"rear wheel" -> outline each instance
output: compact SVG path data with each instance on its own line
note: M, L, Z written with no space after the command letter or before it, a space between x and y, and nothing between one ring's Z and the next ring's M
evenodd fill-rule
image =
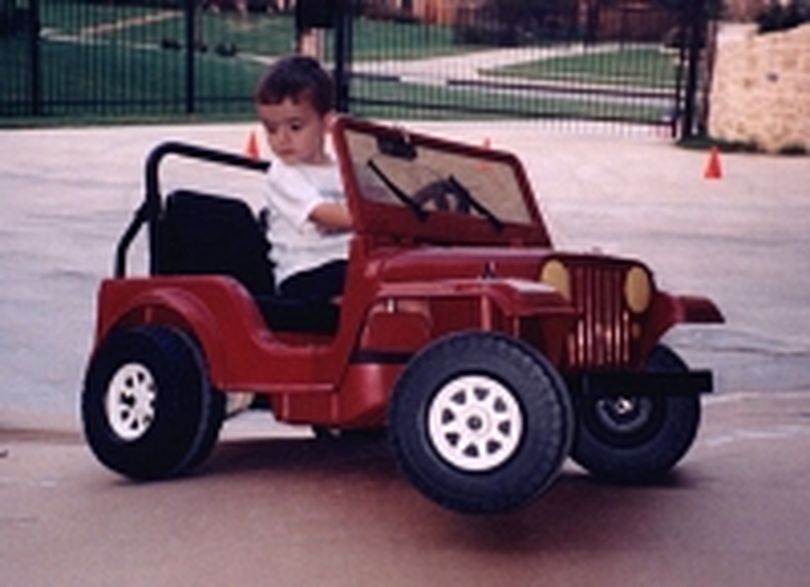
M427 497L448 508L465 513L478 513L504 511L520 505L543 492L555 480L570 447L572 416L567 390L552 365L536 351L515 340L494 333L465 333L448 337L426 348L408 366L396 386L389 416L389 433L393 451L404 472Z
M82 398L82 413L85 436L96 457L107 467L123 475L136 479L154 479L180 475L200 463L209 455L217 440L224 413L224 397L210 386L203 358L195 342L186 334L173 328L146 326L113 332L99 347L88 367Z
M572 455L574 460L594 475L620 482L643 482L659 478L671 470L690 448L696 436L700 420L700 398L696 395L649 395L639 396L585 397L578 402L578 426ZM684 373L689 369L680 357L666 346L658 345L652 350L643 370L653 373Z

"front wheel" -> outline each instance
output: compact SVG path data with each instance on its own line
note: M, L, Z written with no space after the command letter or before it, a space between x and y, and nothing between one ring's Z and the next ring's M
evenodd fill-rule
M216 442L224 414L224 396L210 386L203 358L195 342L186 334L173 328L146 326L112 332L97 350L88 367L82 398L82 414L85 435L92 451L105 466L125 476L135 479L155 479L175 476L188 471L206 458Z
M700 422L700 398L696 395L662 395L649 394L640 396L590 397L581 398L577 405L577 429L572 456L575 461L595 476L618 482L643 482L657 479L669 472L686 453L694 442ZM643 370L652 373L682 373L689 370L682 359L666 346L658 345L652 350Z
M572 412L567 391L555 369L543 356L520 342L495 333L474 332L449 336L429 346L413 359L396 385L389 415L389 434L393 451L402 469L419 490L442 506L465 513L480 513L504 511L520 505L543 492L555 479L569 451L572 432Z

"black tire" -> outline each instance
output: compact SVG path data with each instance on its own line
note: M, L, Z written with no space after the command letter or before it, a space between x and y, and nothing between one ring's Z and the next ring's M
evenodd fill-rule
M211 388L202 355L193 339L177 329L153 326L145 326L113 332L100 346L88 366L82 398L82 413L84 432L91 449L100 462L112 470L127 477L140 480L160 479L181 475L202 462L210 453L218 437L224 415L224 396Z
M517 507L538 496L552 484L569 452L573 429L572 409L566 388L553 366L538 352L518 341L495 333L471 332L449 336L434 343L418 354L409 364L395 387L389 417L389 438L393 452L405 474L422 493L444 507L464 513L485 513L505 511Z
M210 388L210 407L207 420L203 425L202 436L201 440L191 456L189 463L181 472L191 472L205 462L211 454L218 441L223 424L226 418L227 406L227 399L225 394L213 388Z
M575 461L595 476L622 483L640 483L654 481L666 475L685 455L695 440L700 421L701 409L699 395L662 395L581 398L577 404L577 429L572 456ZM687 371L688 367L678 355L666 346L656 345L645 363L644 371L655 373L678 373Z

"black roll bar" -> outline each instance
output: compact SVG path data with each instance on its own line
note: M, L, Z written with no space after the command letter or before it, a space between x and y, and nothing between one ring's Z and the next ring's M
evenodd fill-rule
M145 222L148 224L150 267L150 273L154 274L156 268L159 236L158 223L162 208L162 197L159 180L160 165L166 156L175 155L199 160L210 163L221 164L265 173L271 163L263 160L257 160L241 155L175 141L169 141L158 145L148 155L145 166L145 197L143 202L138 208L117 245L114 272L115 278L123 278L126 273L126 260L129 247Z

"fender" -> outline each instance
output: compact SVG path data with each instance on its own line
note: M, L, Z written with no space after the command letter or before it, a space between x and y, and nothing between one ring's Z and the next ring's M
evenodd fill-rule
M180 278L108 279L103 282L99 295L99 316L96 337L96 346L106 337L111 329L120 326L135 326L155 322L174 326L186 331L198 341L206 358L212 383L220 389L226 388L237 365L231 365L226 348L234 332L241 332L239 349L249 354L254 345L245 340L245 333L255 332L261 320L252 304L240 304L235 286L220 279ZM218 309L217 314L232 316L239 325L222 325L210 308L212 300L216 300L218 306L227 310ZM224 326L228 326L228 332L224 332Z
M679 322L688 323L722 323L725 321L724 317L717 306L708 298L696 296L676 296L673 301L678 309Z
M705 324L725 322L724 316L714 302L707 298L698 296L674 295L659 291L656 294L647 316L642 343L642 357L646 355L660 338L670 329L677 324L690 323L701 323Z

